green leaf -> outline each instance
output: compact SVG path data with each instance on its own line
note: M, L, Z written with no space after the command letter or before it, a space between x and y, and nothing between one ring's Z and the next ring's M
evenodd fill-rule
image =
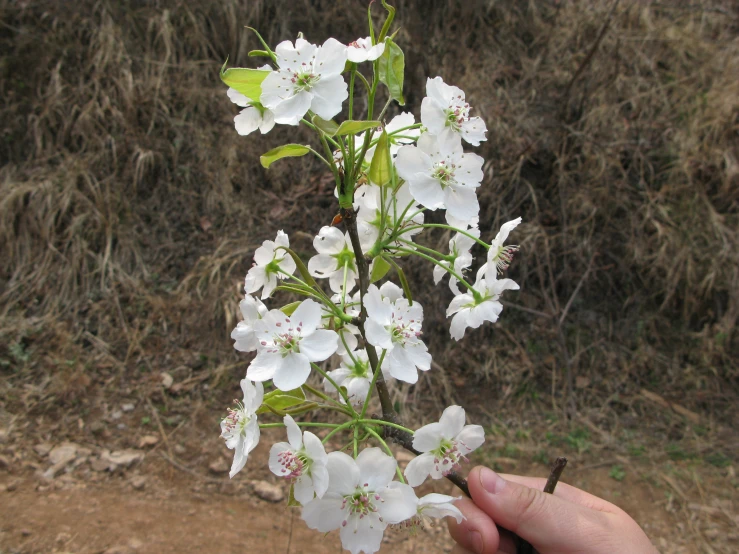
M376 128L381 126L381 121L357 121L349 120L341 123L335 133L337 136L350 135L354 135L371 128Z
M222 80L225 84L241 93L254 102L259 102L262 90L260 85L271 71L243 68L234 68L226 69L227 60L221 69L220 76Z
M280 159L287 157L300 157L305 155L310 152L310 148L311 147L297 144L288 144L273 149L261 156L259 161L264 168L269 168L271 164Z
M333 137L336 133L339 128L338 124L332 120L325 120L321 118L317 115L314 115L311 120L314 125L329 137Z
M284 314L288 316L288 317L292 315L297 308L301 303L301 301L297 301L286 305L280 308L280 309Z
M388 38L385 41L385 49L382 55L379 59L379 78L388 88L391 97L397 100L400 105L405 105L403 93L404 73L404 54L398 45L392 39Z
M284 415L284 410L293 406L303 403L306 397L301 387L290 391L273 390L264 395L262 406L257 410L256 414L263 414L271 411L280 415Z
M382 257L377 257L374 259L370 278L370 283L376 282L383 278L387 273L391 267L390 263L389 263Z
M386 132L384 129L377 143L370 167L369 174L370 181L380 186L383 186L390 182L392 177L392 160L389 147L389 140Z
M269 52L265 50L253 50L248 53L249 58L250 57L271 57Z

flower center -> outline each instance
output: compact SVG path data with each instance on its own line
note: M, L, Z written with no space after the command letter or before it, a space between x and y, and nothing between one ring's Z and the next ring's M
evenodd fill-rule
M299 347L302 337L301 333L303 325L302 321L298 322L296 327L289 317L285 317L284 322L280 321L276 322L275 326L279 329L278 332L274 333L272 338L273 346L268 348L267 352L272 353L280 353L283 357L292 352L299 353ZM260 342L262 346L268 346L268 342L264 340Z
M304 91L310 91L320 79L320 76L313 73L311 65L305 62L303 62L299 71L294 71L291 80L294 86L294 92L296 93Z
M345 246L344 246L343 250L337 254L332 255L337 261L337 269L342 270L346 266L348 270L354 271L354 262L355 256L353 252Z
M421 336L422 332L421 327L421 323L413 319L404 321L402 314L396 318L396 314L392 312L393 322L387 327L391 335L391 340L395 343L404 344L413 341Z
M223 434L238 435L246 435L244 430L250 419L246 414L244 409L240 402L237 402L237 409L228 409L228 414L223 421L225 424Z
M362 486L356 488L354 493L343 497L341 509L344 510L348 508L348 517L342 522L342 526L346 526L348 522L349 517L357 516L361 519L378 511L375 503L384 501L380 495L372 491L368 491L368 482ZM378 519L382 522L382 516Z
M457 441L442 439L440 446L431 452L435 455L434 462L436 470L441 472L444 476L461 467L461 461L468 461L466 457L459 451Z
M368 378L368 362L364 362L358 359L355 364L354 364L347 368L351 371L351 376L354 377L364 378Z
M451 101L449 108L445 109L446 121L446 125L450 127L455 131L459 131L463 123L469 120L470 105L467 103L463 103L461 96L459 96Z
M280 470L281 476L287 479L296 479L309 472L311 463L309 458L303 453L287 450L278 454L278 463L282 466Z
M495 256L490 261L496 265L499 274L501 274L506 270L507 270L513 260L515 253L519 250L519 246L515 245L510 245L506 246L500 246Z
M447 161L442 160L435 165L432 175L434 179L438 180L443 188L455 183L454 174L455 174L456 164L445 162Z

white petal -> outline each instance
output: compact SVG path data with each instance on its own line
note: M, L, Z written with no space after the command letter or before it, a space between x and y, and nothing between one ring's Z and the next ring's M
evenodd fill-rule
M325 494L329 485L329 476L328 471L325 465L315 465L311 468L314 489L317 497L322 498Z
M253 413L261 406L263 399L263 386L261 382L253 383L247 379L241 379L240 384L243 394L243 403L246 413Z
M427 97L423 99L421 107L421 120L423 124L428 130L429 133L436 135L440 134L444 129L446 125L446 116L442 107L430 97Z
M310 475L304 474L295 481L293 489L293 494L295 498L300 504L305 505L314 499L314 492L313 481Z
M238 106L243 107L250 106L249 100L245 95L230 87L227 91L227 95L232 102Z
M427 175L431 172L433 164L428 155L417 147L408 145L401 147L398 151L396 158L396 168L400 177L407 181L413 180L417 174Z
M371 447L361 451L355 461L360 471L360 484L367 484L370 490L377 490L388 485L394 477L397 466L397 461L392 457L382 452L381 448Z
M343 452L335 451L328 454L326 465L329 475L329 486L326 494L335 493L344 496L353 493L359 483L360 477L360 472L358 466L352 458Z
M408 464L404 472L407 481L410 486L415 487L420 486L427 479L434 464L434 455L430 453L424 453L411 460Z
M244 136L249 134L257 129L261 123L262 117L260 111L256 108L250 106L241 111L239 114L234 117L235 128L238 134Z
M310 108L313 99L312 94L302 91L283 100L271 108L273 112L275 122L281 124L294 125L298 125L299 122Z
M466 454L478 448L483 444L485 439L484 430L481 425L466 425L455 439L459 444L462 450L467 450L462 454Z
M446 408L443 413L439 421L441 428L442 436L447 439L451 439L461 432L465 425L465 410L459 406L454 405Z
M247 371L247 378L253 381L257 381L262 382L273 378L278 368L282 363L282 356L278 353L270 353L263 351L258 353L256 357L250 365Z
M297 307L290 318L291 325L300 327L302 336L310 334L321 324L321 307L318 303L311 299L306 299Z
M379 58L383 53L385 49L385 43L381 42L373 46L368 50L367 59L369 61L373 61Z
M310 458L314 461L314 466L325 466L327 459L327 455L320 439L316 435L309 431L305 431L303 438L305 450Z
M292 70L299 70L302 64L312 62L313 58L316 53L317 47L305 40L300 38L296 40L294 47L292 42L288 41L284 41L278 44L275 48L275 52L277 56L278 65L282 68L286 68Z
M461 512L453 503L457 498L445 495L435 493L431 493L419 499L419 512L425 516L436 518L453 517L459 524L465 517Z
M346 244L345 234L335 227L325 226L320 229L319 233L315 238L313 242L314 247L319 254L338 254L343 250Z
M245 278L245 291L250 294L255 292L264 286L266 278L266 272L264 267L257 266L253 266L248 272Z
M314 362L324 361L337 351L339 337L337 333L331 330L324 330L318 329L308 336L300 340L300 352L306 356L309 361Z
M481 141L486 141L485 133L487 132L486 123L479 117L473 117L461 124L461 134L465 141L474 146L479 146Z
M484 159L476 154L472 153L465 153L458 159L455 171L455 180L466 185L475 186L480 184L484 177L482 167L484 163Z
M469 314L469 310L462 310L453 316L450 326L450 333L451 337L457 341L461 340L465 336L465 331L468 325L467 319Z
M417 344L409 344L405 345L404 349L408 357L411 361L419 370L425 371L430 370L432 358L426 346L422 341Z
M294 450L298 450L302 447L303 443L303 439L301 430L294 420L290 415L286 415L283 419L286 429L289 443Z
M445 203L445 194L439 181L430 176L421 174L416 174L410 182L410 191L414 199L430 210L435 210L441 208L449 208Z
M390 524L396 524L406 520L416 515L417 509L418 499L412 487L406 484L396 482L392 482L381 494L384 501L378 507L378 511L385 521Z
M418 373L415 366L403 348L394 348L391 352L385 356L388 361L388 372L396 379L412 384L416 383L418 379Z
M320 117L326 120L330 119L337 115L341 111L343 102L348 98L348 86L341 75L339 74L334 76L322 77L311 90L313 97L310 108Z
M370 285L364 298L367 314L370 319L381 325L389 325L392 321L392 308L390 304L383 301L382 294L375 284Z
M413 437L413 447L417 450L423 452L427 452L438 448L442 439L442 427L437 421L424 426L415 431Z
M392 303L403 297L403 289L391 281L387 281L378 289L382 297L388 299Z
M344 499L338 498L324 498L313 500L303 507L302 514L302 518L308 527L324 533L340 528L345 516L341 506Z
M247 454L243 450L237 446L234 451L234 457L231 468L229 473L229 477L232 478L245 466L247 459Z
M337 259L328 254L319 254L310 258L308 265L308 269L311 275L315 277L322 278L331 277L338 270L337 263ZM342 280L343 278L343 270L342 272Z
M287 391L295 389L302 386L306 382L311 370L310 362L306 356L301 353L297 353L291 352L284 357L281 364L276 370L272 379L275 387L283 391Z
M324 76L340 75L343 71L347 60L347 47L343 44L333 38L328 38L317 51L315 58L314 70L323 77Z
M270 448L270 452L268 465L273 474L277 475L279 477L285 477L286 470L282 464L281 464L278 456L283 452L294 450L288 442L280 442L280 443L276 443Z
M262 82L261 85L262 92L259 101L265 108L273 109L279 104L294 95L294 87L291 81L292 73L287 70L272 71Z
M260 132L264 134L268 133L275 125L274 113L270 109L266 109L262 115L262 120L259 126Z
M352 554L359 554L363 552L367 554L372 554L380 550L384 529L387 525L379 523L379 515L375 513L360 519L356 515L350 519L348 524L340 529L340 535L342 546Z
M466 186L450 187L445 188L444 195L444 203L448 212L457 218L465 219L466 218L470 219L478 215L480 208L475 189Z

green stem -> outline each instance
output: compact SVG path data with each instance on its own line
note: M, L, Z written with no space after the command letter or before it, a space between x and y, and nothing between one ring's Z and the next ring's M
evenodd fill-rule
M352 416L357 416L356 412L350 402L347 395L332 378L325 372L315 363L311 362L311 366L329 382L333 386L346 402L346 406L351 410Z
M448 255L444 255L437 251L431 248L426 247L422 245L414 243L414 242L399 238L398 241L415 247L430 254L435 255L446 261L452 262L455 259L454 256Z
M382 353L378 362L378 365L373 375L373 378L370 387L366 396L365 401L360 414L360 418L364 418L367 412L368 406L372 393L375 388L377 380L381 372L382 363L383 363L387 350L383 349Z
M331 168L331 164L320 154L316 151L313 148L309 147L310 152L311 152L325 164L330 168Z
M335 424L316 422L296 422L297 425L301 427L314 427L337 428L341 426L339 424ZM276 428L285 427L285 423L267 423L263 424L259 424L259 427L263 429L268 428Z
M466 231L457 228L449 225L441 224L419 224L419 225L405 229L404 228L404 233L413 230L417 229L432 228L441 228L453 231L455 231L472 239L476 242L481 245L487 250L489 251L490 245Z
M418 256L432 263L441 267L451 275L455 277L458 281L462 283L472 292L473 296L480 296L476 289L457 273L442 263L427 255L417 251L398 247L393 247L392 250L399 252Z
M309 385L305 384L302 386L311 393L326 401L331 402L339 407L345 412L344 405L320 391Z
M341 424L334 428L322 441L323 445L335 434L343 430L352 426L356 425L355 419L351 421Z
M372 424L376 425L387 426L412 434L416 431L407 428L401 425L379 419L361 419L357 422L364 424Z

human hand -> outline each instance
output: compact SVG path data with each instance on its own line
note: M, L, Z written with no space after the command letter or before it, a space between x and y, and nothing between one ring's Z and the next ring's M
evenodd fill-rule
M460 524L448 517L450 534L457 543L452 554L516 554L516 549L511 532L530 542L540 554L654 554L658 552L639 525L625 512L611 503L576 488L560 482L553 494L542 493L546 479L511 475L499 475L487 468L480 466L473 468L467 480L472 499L463 499L454 503L466 517Z

